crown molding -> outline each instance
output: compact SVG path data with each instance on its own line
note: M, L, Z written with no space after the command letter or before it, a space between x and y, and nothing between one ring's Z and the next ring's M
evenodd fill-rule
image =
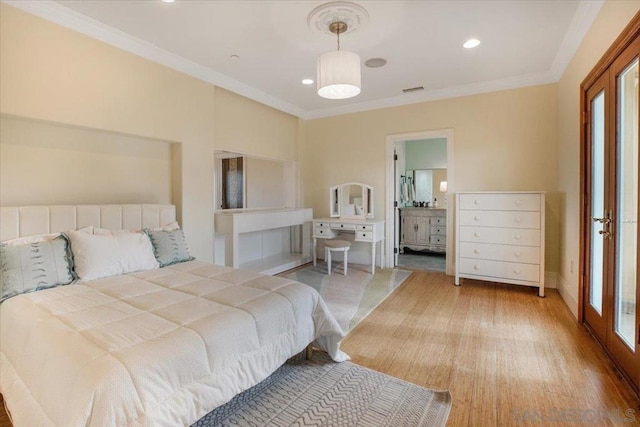
M536 74L482 82L356 103L326 109L306 110L267 93L194 62L72 10L52 0L27 1L23 0L0 0L4 3L131 53L274 108L302 119L314 119L424 102L537 85L557 83L600 10L605 0L581 0L549 71Z
M220 73L163 49L153 44L128 34L66 7L52 0L27 1L21 0L2 0L2 2L14 7L90 37L149 60L246 97L300 118L307 112L305 110Z
M580 2L556 55L549 71L556 81L559 81L566 68L578 49L590 27L593 23L605 2L605 0L582 0Z
M360 112L383 108L394 107L432 101L480 94L485 93L553 83L557 82L549 72L544 73L480 82L434 90L397 96L376 100L340 106L328 109L311 111L306 115L305 119L315 119Z

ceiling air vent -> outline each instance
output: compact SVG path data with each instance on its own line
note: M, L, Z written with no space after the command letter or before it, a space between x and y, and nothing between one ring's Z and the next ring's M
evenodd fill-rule
M405 93L409 93L416 92L424 90L424 88L423 86L419 86L417 87L408 88L401 90Z

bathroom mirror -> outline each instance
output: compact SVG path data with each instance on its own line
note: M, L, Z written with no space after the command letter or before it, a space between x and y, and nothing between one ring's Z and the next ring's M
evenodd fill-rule
M414 202L418 204L424 204L429 203L427 207L434 207L434 200L438 201L437 207L442 208L446 208L447 192L446 184L447 180L447 169L417 169L415 170L407 170L403 178L407 180L400 183L401 205L406 207L413 206Z
M330 187L330 216L335 217L359 219L373 218L373 187L359 183L352 182L336 186Z

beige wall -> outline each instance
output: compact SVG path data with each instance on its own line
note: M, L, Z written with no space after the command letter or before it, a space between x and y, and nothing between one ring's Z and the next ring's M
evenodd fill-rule
M183 225L193 253L202 259L213 259L213 251L211 210L213 205L213 139L214 87L210 85L13 8L2 3L0 14L0 113L21 117L181 143L181 158L188 167L182 168L180 177L182 183L181 200L172 200L178 205Z
M560 217L563 226L560 231L560 244L559 289L573 312L577 316L579 245L580 158L579 88L580 84L620 33L640 8L640 1L607 0L603 6L599 14L558 83L558 187L562 195Z
M285 162L246 157L246 192L247 208L281 208L285 206Z
M297 160L297 144L298 118L217 87L215 101L215 133L216 149L244 154L249 154L266 158L286 160Z
M454 177L456 188L448 191L497 190L548 190L547 219L546 270L557 271L559 258L557 237L559 232L557 185L557 98L556 85L545 85L384 109L308 121L303 124L305 130L301 158L301 172L305 190L305 205L313 207L315 216L328 215L328 187L344 182L355 181L373 185L375 189L375 216L382 219L385 215L385 147L387 135L450 128L454 128Z
M171 144L112 133L55 125L48 123L5 117L0 119L0 181L2 185L0 195L0 206L20 206L38 204L128 203L171 203Z
M200 259L213 261L214 149L233 149L244 153L291 160L297 158L298 119L170 69L21 11L1 3L0 8L0 114L34 120L146 138L171 143L171 199L177 206L191 251ZM26 163L24 156L35 154L3 148L3 162ZM87 201L93 203L109 203L121 193L115 188ZM62 181L49 182L40 194L64 192ZM29 203L48 203L49 199L34 194ZM14 178L3 173L0 192L5 192L6 180ZM40 147L38 155L42 156L50 147ZM105 160L111 153L95 159L97 164Z

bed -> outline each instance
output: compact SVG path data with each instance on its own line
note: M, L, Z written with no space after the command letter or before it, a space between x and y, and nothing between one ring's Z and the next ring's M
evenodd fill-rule
M337 362L349 358L338 349L343 333L322 299L311 287L294 281L192 260L163 267L49 288L12 297L0 303L0 391L15 425L102 426L189 425L236 395L265 379L289 358L302 351L311 343L327 352ZM0 240L76 229L91 226L114 230L142 229L161 226L175 221L175 207L168 205L95 205L15 208L0 208Z

